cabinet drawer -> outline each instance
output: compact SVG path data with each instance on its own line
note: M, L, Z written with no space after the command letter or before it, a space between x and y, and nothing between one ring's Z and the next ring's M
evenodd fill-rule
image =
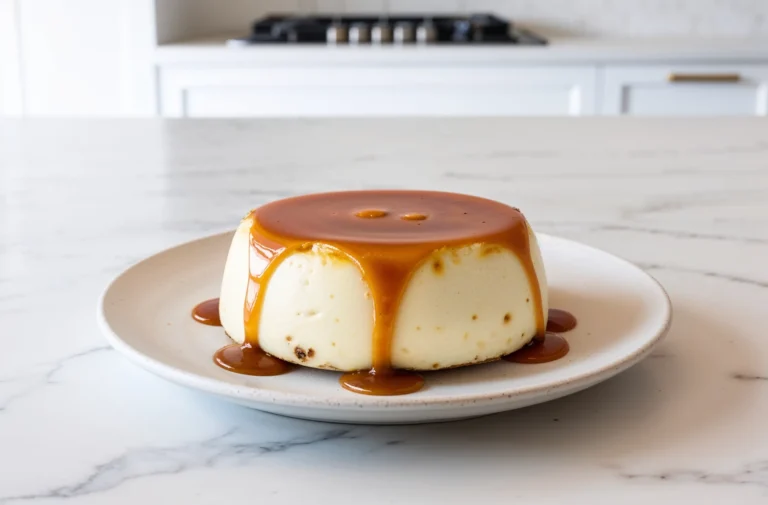
M604 92L601 108L603 114L648 116L657 115L705 116L731 115L740 116L768 114L768 66L750 65L726 65L708 66L676 65L672 66L643 66L607 67L604 72Z
M594 113L594 69L590 67L546 68L494 68L488 67L440 68L377 67L337 68L276 68L265 67L228 69L166 68L161 71L162 113L167 116L208 117L265 117L327 116L344 117L367 116L506 116L577 115Z

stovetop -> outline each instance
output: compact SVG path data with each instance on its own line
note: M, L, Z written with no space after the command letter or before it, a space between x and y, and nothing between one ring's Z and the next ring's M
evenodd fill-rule
M281 14L273 14L255 21L249 36L231 41L241 44L292 44L379 45L396 44L475 45L502 44L517 45L547 45L546 39L530 31L516 26L509 21L490 14L473 14L464 16L426 15L392 15L382 16L360 15L324 15L312 16Z

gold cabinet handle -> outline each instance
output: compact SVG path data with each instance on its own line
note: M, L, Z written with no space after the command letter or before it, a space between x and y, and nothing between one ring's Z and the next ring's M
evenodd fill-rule
M709 74L699 74L677 73L672 72L668 77L668 82L689 83L732 83L739 82L741 78L740 74L735 73Z

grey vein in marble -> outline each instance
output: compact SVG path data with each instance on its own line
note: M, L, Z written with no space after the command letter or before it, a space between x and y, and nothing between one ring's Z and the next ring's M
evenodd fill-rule
M62 358L46 365L48 370L30 375L3 377L0 383L10 384L13 383L23 383L28 380L30 383L11 394L0 395L0 414L8 410L13 403L33 393L39 389L48 385L56 383L55 376L66 366L70 365L74 360L102 352L111 352L112 348L108 346L99 346L94 348L88 349Z
M702 192L694 194L686 193L684 195L668 196L661 198L656 198L632 207L623 210L622 217L628 221L643 216L660 214L675 211L688 210L703 207L711 208L720 205L730 205L734 200L747 201L761 201L765 196L765 190L759 189L743 189L738 191L723 191L719 190Z
M597 231L625 231L641 233L653 235L659 235L682 239L693 239L712 240L730 242L736 242L748 244L768 244L768 239L753 237L733 236L720 234L706 233L699 233L688 231L674 230L670 230L658 228L650 228L641 226L609 224L601 224L592 227L591 229Z
M733 373L731 376L732 378L743 381L768 381L768 376L753 374L737 373Z
M632 473L624 472L620 473L621 477L631 480L640 480L670 483L695 483L711 485L750 485L768 489L768 461L757 461L745 465L738 469L731 472L709 472L702 470L672 470L656 473Z
M717 272L700 270L685 267L669 265L665 265L650 263L643 263L641 262L636 265L647 271L667 271L684 273L698 275L706 277L719 279L730 282L754 286L764 288L768 288L768 280L764 281L759 279L753 279L740 276Z
M75 484L54 488L38 494L7 496L0 496L0 504L5 505L15 502L31 501L49 498L74 498L112 490L126 482L152 476L175 474L199 468L217 468L246 464L252 459L269 455L282 453L305 446L315 446L330 442L355 439L351 429L341 428L333 428L308 436L302 436L285 440L258 442L241 441L238 428L233 428L220 435L188 445L176 447L161 447L132 450L94 468L93 472Z

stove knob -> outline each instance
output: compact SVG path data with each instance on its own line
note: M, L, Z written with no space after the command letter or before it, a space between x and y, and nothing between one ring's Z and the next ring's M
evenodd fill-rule
M414 27L412 23L406 22L399 22L394 26L393 35L393 39L396 44L405 44L414 42L415 36Z
M433 23L427 21L417 26L416 31L416 39L418 43L423 44L431 44L436 42L437 38L437 32L436 28Z
M387 44L392 43L393 37L392 28L387 22L382 21L373 25L371 29L371 42L374 44Z
M355 23L350 26L348 35L349 43L352 44L365 44L370 42L370 38L371 34L369 26L365 23Z
M338 23L334 23L329 26L326 31L326 40L328 44L341 44L346 43L348 39L347 36L348 34L347 27L342 24Z

